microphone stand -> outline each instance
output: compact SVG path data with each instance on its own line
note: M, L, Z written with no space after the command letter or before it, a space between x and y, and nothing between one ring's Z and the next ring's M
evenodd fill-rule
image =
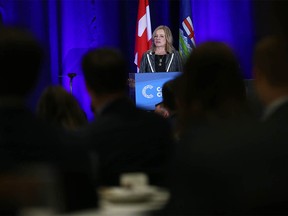
M68 73L68 77L70 78L70 91L72 95L72 89L73 91L72 87L72 83L74 76L75 78L77 74L75 73Z
M72 89L73 91L72 86L73 78L76 77L77 74L75 73L68 73L67 76L70 78L70 83L69 81L70 87L70 92L72 95ZM61 76L63 75L57 77L61 78L59 77L63 78L61 77L66 77L66 74L65 76Z

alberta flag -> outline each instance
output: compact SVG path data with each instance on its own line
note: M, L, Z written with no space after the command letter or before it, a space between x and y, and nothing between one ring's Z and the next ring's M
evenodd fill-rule
M138 7L138 13L136 29L135 51L135 58L134 62L137 66L137 73L139 70L140 64L143 53L149 49L151 45L152 41L151 21L150 20L149 0L139 0Z
M195 40L194 29L192 19L192 15L191 0L181 0L180 3L180 16L179 35L179 50L180 54L184 60L185 60L192 50L196 47Z

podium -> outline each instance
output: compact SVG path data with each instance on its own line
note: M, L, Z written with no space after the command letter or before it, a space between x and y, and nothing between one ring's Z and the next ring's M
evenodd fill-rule
M178 76L182 72L158 72L154 73L129 73L129 79L134 81L132 87L130 84L130 95L135 102L136 106L142 108L146 110L154 110L156 104L162 101L162 87L165 82L169 80L173 79Z

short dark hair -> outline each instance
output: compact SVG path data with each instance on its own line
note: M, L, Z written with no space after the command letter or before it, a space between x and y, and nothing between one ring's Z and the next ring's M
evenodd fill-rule
M84 76L86 83L94 92L99 94L106 93L113 93L121 91L125 91L127 88L127 83L128 73L127 64L126 60L123 55L119 50L112 48L97 48L87 52L84 56L82 60L82 68Z
M43 59L43 52L42 48L32 33L26 30L15 27L11 27L5 26L0 29L0 72L1 76L0 80L0 95L24 95L28 93L34 86L37 80L40 71L40 67Z
M288 45L287 40L284 36L280 35L272 35L266 37L260 41L258 43L255 48L254 55L254 65L259 68L261 73L264 74L270 84L276 86L288 86Z

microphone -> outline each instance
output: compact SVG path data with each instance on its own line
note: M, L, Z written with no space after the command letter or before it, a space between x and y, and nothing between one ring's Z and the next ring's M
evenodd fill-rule
M68 77L71 79L72 79L78 74L74 73L68 73Z

